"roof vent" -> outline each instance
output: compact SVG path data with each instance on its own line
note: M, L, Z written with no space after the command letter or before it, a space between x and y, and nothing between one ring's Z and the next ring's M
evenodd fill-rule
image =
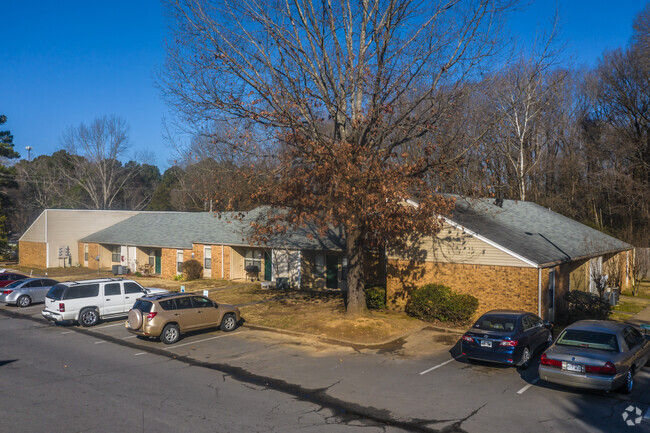
M504 200L502 198L499 198L495 199L495 200L494 204L499 207L502 207L503 205Z

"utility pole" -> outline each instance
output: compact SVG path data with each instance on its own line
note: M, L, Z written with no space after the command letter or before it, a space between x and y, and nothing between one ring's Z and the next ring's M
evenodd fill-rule
M30 146L26 146L25 148L28 152L28 161L31 161L31 153L32 147Z

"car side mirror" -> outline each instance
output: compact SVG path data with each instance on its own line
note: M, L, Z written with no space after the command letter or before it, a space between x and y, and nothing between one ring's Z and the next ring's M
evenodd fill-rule
M547 320L544 320L543 322L543 326L548 329L549 329L549 330L553 328L553 324Z

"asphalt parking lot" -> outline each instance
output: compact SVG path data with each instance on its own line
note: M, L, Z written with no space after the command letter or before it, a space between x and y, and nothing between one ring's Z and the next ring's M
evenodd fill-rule
M573 432L650 431L650 366L637 374L635 389L631 394L587 392L563 388L540 381L537 374L537 361L526 370L484 363L470 363L458 355L458 335L426 328L389 344L369 347L327 343L305 336L288 335L243 326L229 334L216 330L189 334L173 346L139 338L124 330L124 320L109 321L92 328L53 325L41 317L41 304L22 309L10 306L0 306L0 314L9 317L27 316L34 322L34 332L53 332L74 340L80 333L92 337L88 350L100 345L119 345L129 349L130 356L143 360L152 355L162 355L193 365L226 373L241 381L293 395L332 409L359 414L374 420L416 431L500 432L505 431L569 431ZM624 418L626 412L642 414L632 419L640 421L629 427Z

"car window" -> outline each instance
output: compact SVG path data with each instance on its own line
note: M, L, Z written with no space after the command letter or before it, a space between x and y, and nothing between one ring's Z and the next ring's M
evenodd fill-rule
M68 289L65 294L65 300L74 299L94 297L97 297L99 293L99 284L88 284L86 285L80 285L68 287Z
M124 285L124 293L126 294L139 293L143 293L143 287L138 284L134 282L125 282Z
M6 275L0 275L0 281L7 281L9 277L9 276L5 274Z
M183 297L179 298L176 298L176 301L177 309L189 309L193 308L191 298L189 297Z
M534 326L534 322L532 321L530 316L524 316L522 319L522 326L524 330L527 330L533 327Z
M515 327L516 317L506 316L487 315L482 317L474 324L473 328L488 331L513 331Z
M52 285L58 284L58 281L46 279L47 280L42 280L43 286L45 287L50 286L54 286Z
M641 342L643 338L640 333L634 329L630 327L624 329L622 333L624 338L627 345L630 350L634 348ZM637 338L637 335L642 338Z
M121 295L121 284L119 283L109 283L104 285L104 292L105 296Z
M214 308L214 305L212 301L203 297L197 296L195 296L190 299L192 299L192 303L194 308Z
M174 299L169 299L167 300L158 302L163 310L173 310L177 309L176 303Z
M64 293L66 289L66 286L61 285L57 284L57 285L52 286L49 290L46 296L48 298L56 300L61 300Z
M133 309L135 309L139 310L143 313L149 313L151 310L153 304L152 302L140 299L136 301L133 307Z
M631 328L630 329L631 334L636 338L637 344L642 342L644 341L644 337L637 329Z
M34 280L26 283L25 284L23 287L27 288L42 287L42 284L41 280Z
M15 280L23 280L29 277L26 277L28 276L17 274L13 274L10 278L10 279Z
M17 281L13 282L6 286L8 288L14 288L19 286L23 284L25 282L18 280L20 281Z
M604 332L591 331L583 330L567 329L560 335L555 344L562 346L574 346L584 348L595 349L618 352L618 345L616 335Z

